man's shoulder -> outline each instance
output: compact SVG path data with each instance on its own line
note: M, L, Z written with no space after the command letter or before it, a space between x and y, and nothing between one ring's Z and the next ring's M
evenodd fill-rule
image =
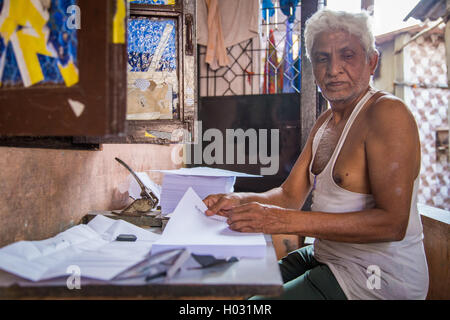
M402 123L415 122L414 117L409 109L405 103L399 98L391 94L386 92L382 92L368 108L367 111L367 120L369 123L369 125L373 125L378 126L386 122L397 122L397 125L401 125Z
M369 131L369 136L388 139L398 136L399 132L403 132L408 133L411 137L416 135L418 132L417 123L412 113L404 102L394 95L387 93L376 98L376 100L368 107L365 118L367 127Z
M407 107L405 103L399 98L392 94L388 92L382 91L377 92L377 96L373 102L370 107L370 111L373 112L379 112L386 111L392 108L396 110L397 109L402 109L407 110Z

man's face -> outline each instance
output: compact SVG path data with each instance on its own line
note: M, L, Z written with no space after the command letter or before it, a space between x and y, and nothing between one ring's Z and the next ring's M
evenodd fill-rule
M331 102L341 102L350 101L357 98L369 85L370 78L376 66L378 56L375 54L366 59L366 55L359 38L344 31L331 31L320 33L315 39L312 51L312 62L314 75L317 83L326 99Z

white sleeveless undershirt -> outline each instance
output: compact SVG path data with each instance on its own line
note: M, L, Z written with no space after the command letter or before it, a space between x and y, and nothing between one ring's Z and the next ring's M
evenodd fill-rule
M429 281L427 264L423 244L423 230L417 207L417 193L419 182L418 178L415 179L411 202L410 213L406 235L402 241L361 244L348 243L319 239L314 240L314 255L316 260L329 266L348 299L425 299L427 294ZM362 108L376 91L371 88L354 109L345 126L332 156L324 170L319 175L314 175L311 171L312 165L322 135L331 118L331 114L316 133L313 142L313 152L309 170L313 198L312 211L326 212L339 214L360 211L374 207L375 203L372 195L353 192L338 186L333 179L333 168L352 124Z

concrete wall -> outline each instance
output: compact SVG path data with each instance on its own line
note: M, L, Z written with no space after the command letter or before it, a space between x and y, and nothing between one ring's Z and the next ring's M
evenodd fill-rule
M129 200L128 195L120 193L117 189L121 183L125 182L129 173L125 168L115 161L113 157L119 157L136 171L147 171L153 169L172 169L177 167L171 160L171 152L174 146L165 146L145 144L139 145L111 145L105 144L102 151L85 151L13 148L0 147L0 247L19 240L38 240L50 237L78 223L83 216L92 210L111 210L123 208ZM149 176L157 183L161 183L162 177L159 173L148 172Z
M450 211L450 198L449 194L450 176L449 158L445 156L438 156L436 150L436 129L448 127L448 105L450 98L450 90L438 86L447 86L447 70L445 60L445 44L443 34L434 34L424 37L420 37L405 48L405 80L410 83L424 85L429 87L411 86L405 86L405 102L410 108L418 124L422 153L422 163L420 179L421 186L418 195L418 202Z
M418 202L450 211L450 198L449 193L450 177L449 158L444 156L436 157L436 129L448 127L448 104L450 97L450 93L448 89L438 87L447 85L446 51L443 31L421 37L407 45L400 53L394 54L395 50L401 48L412 36L406 33L397 35L394 39L377 46L382 53L380 67L380 76L373 81L374 87L393 93L404 101L415 117L419 130L422 153L422 165L420 177L420 187L418 195ZM394 81L404 85L395 85Z
M373 78L373 84L375 88L389 92L393 94L394 92L395 69L394 52L394 41L390 41L379 45L377 47L381 54L379 62L378 69L379 77Z

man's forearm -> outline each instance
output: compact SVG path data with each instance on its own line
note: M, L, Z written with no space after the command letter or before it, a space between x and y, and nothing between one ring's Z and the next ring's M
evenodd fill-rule
M288 234L293 234L341 242L356 243L364 243L381 242L398 241L402 239L406 228L405 223L393 219L392 214L380 209L371 209L358 212L342 213L309 212L294 210L273 208L268 214L266 218L266 233L277 234L277 233Z
M294 197L290 195L282 187L278 187L262 193L252 193L248 192L236 193L240 198L241 204L253 202L259 202L259 203L272 205L290 209L299 209L303 204L305 200L306 196L299 200Z

